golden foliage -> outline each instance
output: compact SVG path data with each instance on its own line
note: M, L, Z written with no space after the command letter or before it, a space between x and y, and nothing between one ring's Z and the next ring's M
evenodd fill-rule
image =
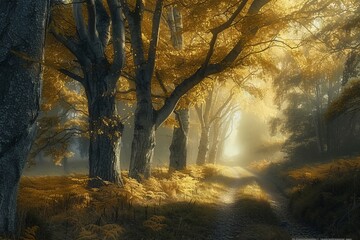
M38 231L39 227L37 226L31 226L33 227L29 227L25 229L24 236L19 239L21 240L36 240L36 232Z
M143 223L144 227L148 228L153 231L156 232L161 231L164 227L168 226L164 223L167 217L163 216L154 215L151 217Z
M115 240L119 239L119 238L124 231L124 230L120 225L114 224L108 224L101 226L96 225L92 224L89 224L83 228L76 240L95 240L99 239L108 240Z
M196 239L196 234L206 230L206 226L211 226L216 215L216 207L218 203L223 203L222 197L229 194L226 182L214 183L217 179L225 176L223 167L211 165L207 165L202 167L190 166L187 170L169 173L167 169L159 168L154 170L151 178L140 183L123 173L124 187L120 187L106 182L101 188L89 188L87 184L89 180L86 176L23 177L20 184L18 204L21 214L22 238L32 240L39 236L47 236L47 239L75 239L79 240L106 239L155 239L160 235L159 239L177 239L178 234L184 234L191 239ZM256 185L252 185L238 193L248 197L254 197L258 200L263 200L261 193ZM36 219L28 223L24 219Z
M289 177L293 178L294 180L306 182L310 182L316 180L322 180L330 176L334 176L336 175L340 176L349 173L349 171L353 171L360 170L360 157L355 159L339 159L331 162L315 164L311 166L306 166L296 169L292 170L288 172Z

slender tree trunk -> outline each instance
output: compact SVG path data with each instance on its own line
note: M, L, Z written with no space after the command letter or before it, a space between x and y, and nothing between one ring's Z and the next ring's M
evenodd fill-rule
M315 127L317 139L318 150L319 154L323 154L324 152L323 132L322 119L321 106L320 93L321 95L320 88L320 87L317 83L316 88L316 102L315 121Z
M134 133L133 137L131 153L130 164L129 176L138 180L140 180L143 178L149 178L151 175L151 168L152 160L154 152L155 144L155 133L154 112L151 101L146 98L139 98L136 109L134 119L135 122L134 127Z
M201 129L201 134L199 146L198 150L197 161L196 160L197 165L204 165L206 162L206 158L208 153L209 147L209 128L206 126Z
M89 177L94 179L89 184L96 187L97 183L97 176L103 180L122 185L120 166L120 144L124 126L121 122L117 114L115 98L115 94L107 94L105 90L99 87L92 93L89 103L89 124L90 134L89 157Z
M178 110L176 114L176 118L179 123L179 127L174 127L172 141L170 148L170 163L169 170L182 170L186 168L187 158L187 146L189 126L189 110L187 109L181 109L183 110Z
M40 82L42 70L40 62L42 61L43 55L46 21L49 3L45 1L9 0L2 0L0 6L0 122L0 231L0 235L5 233L14 233L16 228L16 201L18 185L36 130L36 121L39 109L40 87ZM24 60L25 58L32 59L28 61Z
M212 144L210 148L209 155L209 163L214 164L215 164L217 159L216 160L218 149L219 149L220 137L220 127L219 121L216 121L214 124L214 128Z

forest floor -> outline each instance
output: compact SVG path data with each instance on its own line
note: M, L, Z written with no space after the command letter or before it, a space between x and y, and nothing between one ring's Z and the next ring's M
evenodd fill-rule
M120 188L104 181L102 188L87 188L87 177L82 175L56 176L26 176L21 179L18 201L18 219L19 231L15 239L28 240L70 240L157 239L205 239L290 239L289 235L280 227L281 223L272 209L266 195L254 181L255 177L245 169L219 166L208 165L203 167L196 167L190 166L186 171L169 173L166 169L155 169L151 178L140 183L128 177L125 171L123 175L124 187Z
M184 239L225 240L229 239L250 240L291 239L291 237L315 237L319 236L317 232L309 227L305 227L291 218L287 207L289 202L265 176L258 175L240 167L233 167L208 165L203 167L190 167L186 171L169 173L166 169L155 169L151 178L140 183L128 177L123 172L124 187L120 188L106 182L99 188L87 188L88 179L82 175L58 176L32 176L23 177L20 185L18 202L19 210L19 226L18 239L25 240L92 240L101 239L105 240L122 239Z
M218 207L218 215L217 222L212 239L263 239L267 231L268 239L284 239L297 238L318 238L322 237L319 231L310 226L295 220L291 215L288 208L289 201L269 178L261 175L256 174L240 167L226 167L221 172L220 176L223 178L232 178L233 180L229 181L228 192L222 196L220 200L223 204L221 207ZM269 219L249 219L248 216L244 216L244 207L240 200L245 197L266 200L270 205L272 211L265 215ZM267 220L273 221L274 224L269 224ZM215 178L219 183L219 175ZM265 217L263 212L261 217Z
M329 238L337 238L360 239L360 198L360 157L346 157L348 158L326 159L307 161L273 163L266 161L262 164L257 163L252 166L251 170L257 172L263 182L263 186L270 194L274 198L275 202L273 203L271 198L269 199L281 220L288 229L286 231L293 236L298 236L298 231L309 236L321 236ZM298 223L300 221L312 225L316 229ZM286 208L280 206L276 206L277 204L284 205L285 202ZM295 227L293 227L295 221Z

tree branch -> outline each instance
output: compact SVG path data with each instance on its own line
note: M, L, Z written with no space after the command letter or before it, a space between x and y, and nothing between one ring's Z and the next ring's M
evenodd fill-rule
M71 39L71 38L66 36L59 33L53 29L50 29L50 33L54 36L57 41L58 41L68 49L80 62L81 58L81 54L79 54L78 46L76 42Z
M82 4L73 4L73 13L75 21L77 32L81 41L87 42L88 40L88 33L87 33L82 12Z
M82 84L84 84L84 79L78 75L66 69L62 68L56 70L58 70L58 71L67 76L81 83Z
M163 0L157 0L155 8L155 10L152 21L152 31L149 49L148 52L148 58L147 65L148 73L151 77L152 76L154 71L157 47L159 37L160 23L162 12L163 4Z
M211 58L214 52L215 45L219 34L231 26L232 23L235 19L245 7L248 0L242 0L240 4L228 20L219 26L210 30L210 31L212 34L213 35L209 45L209 49L204 62L203 65L205 68L209 63Z
M100 41L101 41L103 48L105 48L109 42L110 38L110 17L107 12L104 5L102 0L96 0L95 4L97 16L96 20L97 33L98 31Z
M180 83L174 90L171 95L167 98L163 107L156 112L156 127L160 126L164 120L168 117L175 108L179 99L191 89L202 81L206 77L223 71L231 66L231 65L243 51L246 43L254 37L257 33L260 28L259 26L254 26L248 30L247 35L240 39L230 51L220 62L213 64L206 64L207 59L199 69L190 76ZM254 0L251 5L247 14L247 16L256 14L269 0Z
M123 17L121 12L121 8L119 8L119 7L116 0L107 0L110 10L111 19L112 25L112 40L113 44L114 58L113 62L111 66L111 73L118 76L118 77L114 79L117 81L117 79L120 75L124 65L125 61L125 30Z
M97 40L98 36L97 30L96 27L96 12L95 1L93 0L87 0L87 4L88 20L88 31L90 38L90 40L94 42Z
M168 92L165 85L160 76L159 72L155 71L155 74L156 78L158 81L161 88L166 95L168 94Z
M216 118L220 116L221 112L225 110L225 108L227 108L232 99L234 95L235 94L231 93L223 104L221 105L213 116L212 115L209 123L211 123L209 124L213 123L213 122Z

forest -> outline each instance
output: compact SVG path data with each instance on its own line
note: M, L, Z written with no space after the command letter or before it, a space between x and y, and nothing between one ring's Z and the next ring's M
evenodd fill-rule
M180 239L209 240L360 239L360 0L55 0L0 0L0 240L53 240Z

